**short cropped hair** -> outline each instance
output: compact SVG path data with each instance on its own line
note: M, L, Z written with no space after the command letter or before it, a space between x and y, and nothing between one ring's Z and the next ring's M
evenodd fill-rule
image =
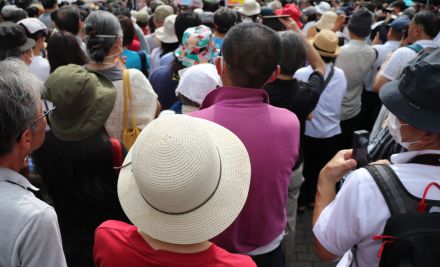
M281 70L281 74L293 76L294 73L300 68L304 66L306 60L307 50L306 45L300 35L294 32L290 31L278 32L281 40L281 47L282 45L281 52L282 56L279 63Z
M32 126L32 123L38 118L38 107L44 87L41 81L34 75L30 73L26 65L21 61L17 59L7 59L0 62L0 158L11 152L20 133Z
M214 23L216 31L223 34L227 33L227 31L235 25L236 21L236 17L234 13L231 9L223 7L217 10L214 15Z
M122 29L123 31L123 46L125 47L131 45L132 41L133 42L135 34L135 29L132 20L128 17L123 15L119 15L118 18L119 21Z
M62 31L67 31L73 34L73 35L77 35L78 34L80 29L79 25L81 17L80 18L80 13L79 9L75 6L63 6L63 7L56 11L55 12L54 21L58 29Z
M414 15L413 20L415 24L423 26L423 31L429 36L433 38L436 37L440 29L439 26L439 18L433 12L429 11L422 11Z
M255 23L242 23L235 26L229 30L225 37L222 49L222 53L225 65L224 67L228 67L231 71L231 79L235 86L261 89L276 69L281 57L281 42L279 37L275 31L265 26Z

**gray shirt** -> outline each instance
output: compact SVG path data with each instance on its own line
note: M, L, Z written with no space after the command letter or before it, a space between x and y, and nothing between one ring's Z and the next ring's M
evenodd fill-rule
M358 115L361 109L361 98L363 87L363 80L370 70L376 58L376 54L373 48L364 41L355 40L351 40L348 44L341 47L341 52L336 61L335 66L340 68L344 71L347 82L347 92L342 101L341 116L341 121L350 119Z
M62 267L67 266L62 246L60 233L56 214L53 208L47 204L36 198L30 190L38 190L24 177L12 170L0 167L0 267L16 267L20 266L33 267L47 267L51 266Z

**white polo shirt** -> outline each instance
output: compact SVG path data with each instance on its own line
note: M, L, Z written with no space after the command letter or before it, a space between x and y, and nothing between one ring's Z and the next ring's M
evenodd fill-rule
M379 262L377 255L382 241L373 241L372 236L382 234L386 221L390 216L390 212L379 188L370 173L365 169L361 168L353 172L348 176L336 197L322 212L313 228L313 232L318 240L329 252L344 257L338 262L338 267L350 265L352 256L350 249L357 244L357 261L359 266L366 267L378 266ZM435 166L407 163L415 156L421 154L440 154L440 150L426 150L422 151L415 151L396 154L390 158L393 163L392 168L400 179L407 190L414 196L421 198L424 190L430 182L440 182L440 166ZM440 190L433 189L428 192L428 199L440 200Z
M343 98L346 93L347 82L344 73L340 68L334 67L334 74L330 81L323 91L315 108L312 114L312 120L306 120L305 135L316 138L328 138L341 133L340 122L341 103ZM309 66L298 69L293 77L301 81L307 82L313 71L312 66ZM330 72L331 66L330 64L325 64L325 78L326 80Z
M380 75L387 79L392 81L397 80L406 64L417 56L417 53L413 49L406 47L401 47L394 51L391 57L382 67L380 71ZM432 40L420 40L413 43L424 47L422 48L433 47L437 47L436 43Z

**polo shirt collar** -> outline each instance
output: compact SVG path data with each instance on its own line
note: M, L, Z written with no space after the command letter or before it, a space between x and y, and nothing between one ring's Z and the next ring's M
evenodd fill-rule
M23 187L23 188L28 190L29 189L33 191L39 191L39 189L32 185L25 177L18 173L10 169L6 168L0 167L0 181L6 181L17 185Z
M212 91L206 96L200 108L201 109L207 108L214 104L221 102L226 104L241 105L251 104L254 105L260 103L269 103L269 98L266 92L262 89L257 89L234 87L221 87Z
M366 41L362 40L355 40L353 39L349 41L349 45L361 46L365 46L367 45Z
M419 40L413 43L415 44L422 45L420 46L427 47L437 47L437 46L433 40L423 39L424 40Z
M397 164L407 163L412 160L415 156L419 155L428 154L440 154L440 150L423 150L419 151L412 151L404 152L392 155L391 158L391 162Z

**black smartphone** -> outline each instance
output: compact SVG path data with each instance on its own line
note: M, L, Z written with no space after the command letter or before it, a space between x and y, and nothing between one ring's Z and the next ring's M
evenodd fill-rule
M365 130L357 130L359 131L354 131L353 136L353 140L352 144L353 150L353 157L357 162L357 167L362 167L367 165L369 161L367 148L369 143L369 132Z
M262 21L263 25L267 26L272 29L276 31L282 31L286 30L284 26L278 18L289 17L289 15L274 15L272 16L263 16L263 17Z

